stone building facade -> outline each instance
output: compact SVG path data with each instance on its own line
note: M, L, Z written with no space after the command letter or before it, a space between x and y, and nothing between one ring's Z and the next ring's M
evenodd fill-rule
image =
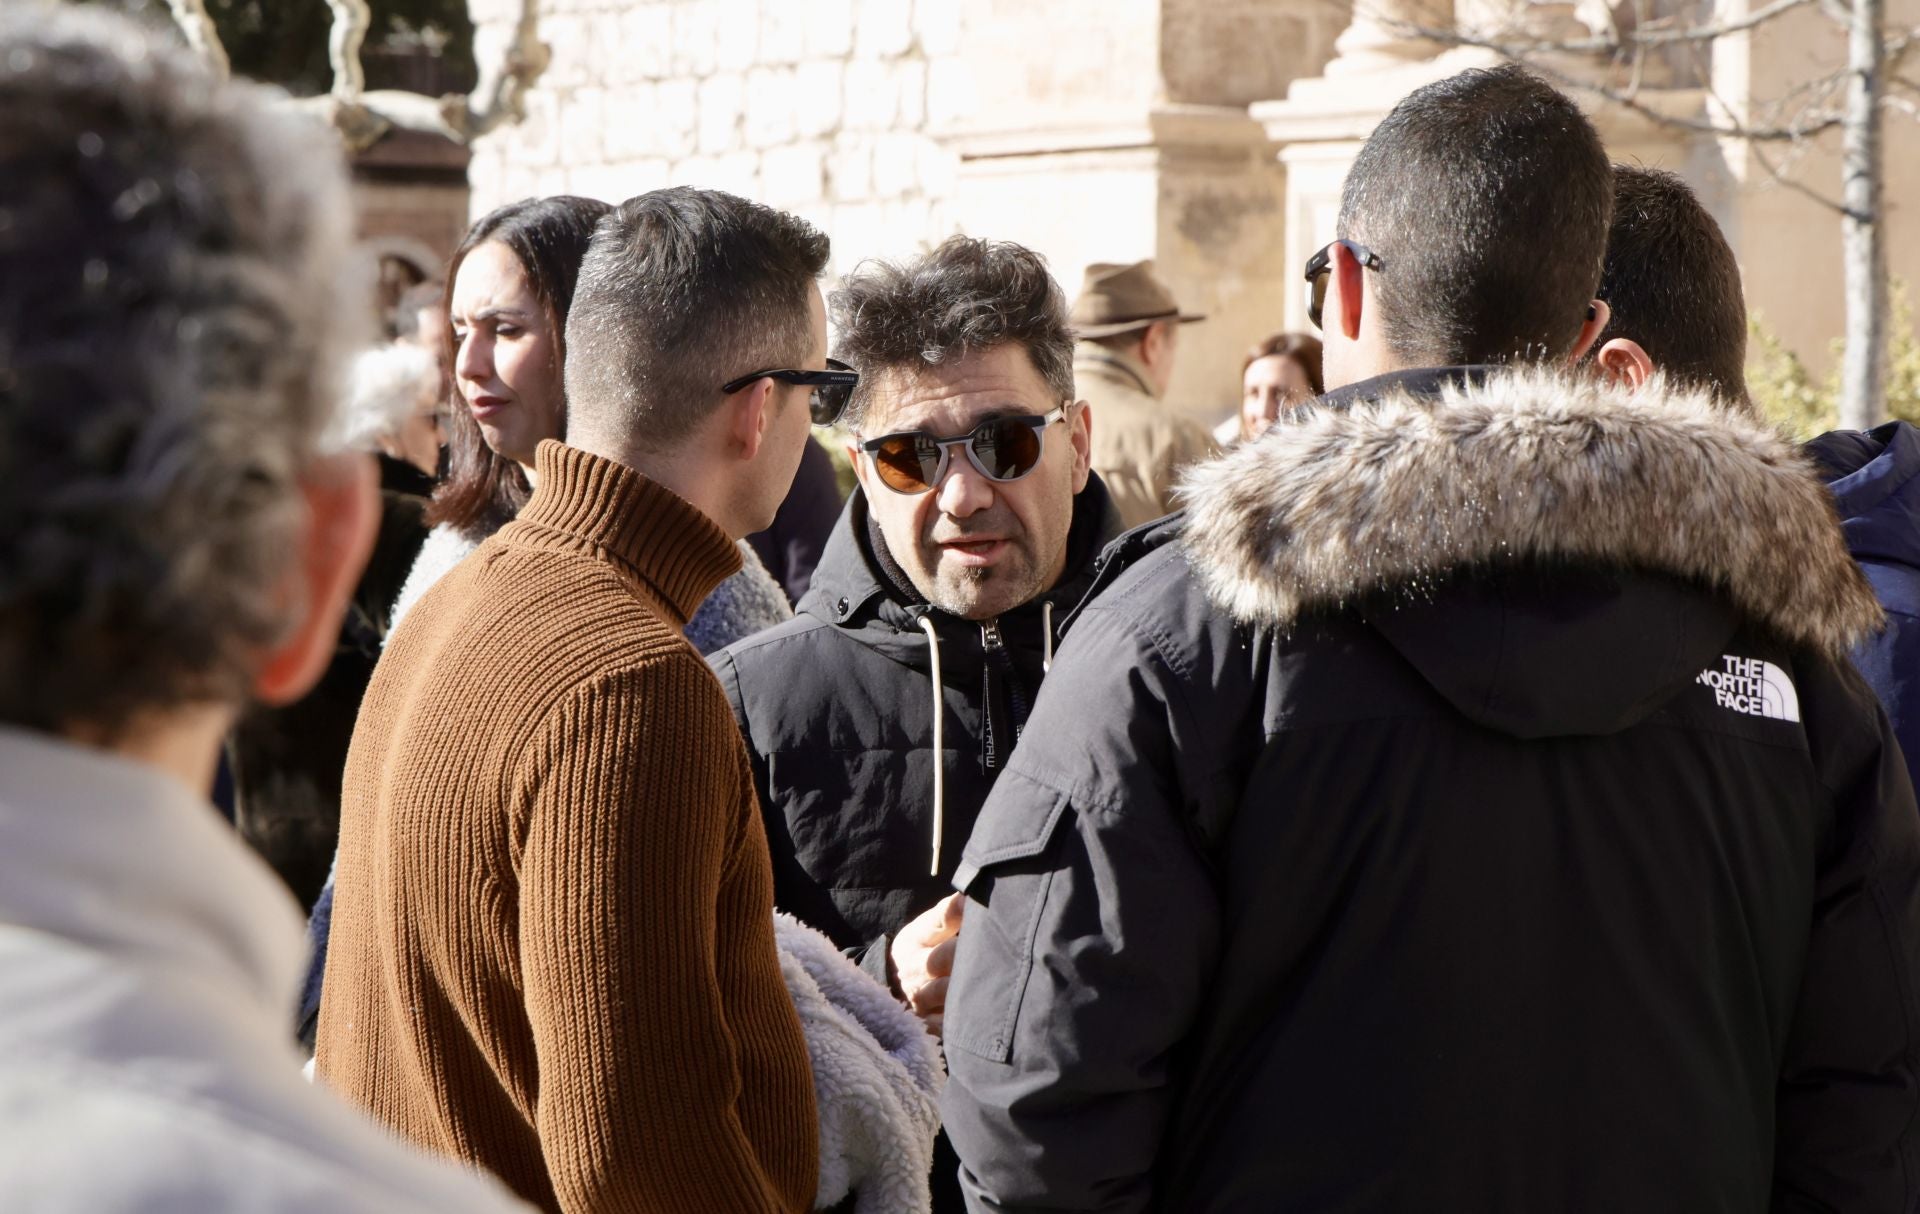
M530 194L569 192L615 200L664 185L686 183L725 189L802 214L836 238L835 270L843 271L861 257L913 249L952 230L957 157L935 134L957 123L973 104L961 55L961 0L545 0L539 34L552 50L552 64L529 95L527 120L478 142L470 172L476 212ZM515 0L472 0L478 38L503 37L520 7Z
M574 192L615 200L673 182L725 188L805 215L833 237L836 273L869 256L907 256L955 231L1018 240L1044 251L1070 295L1087 263L1153 257L1185 307L1211 317L1184 332L1172 403L1210 421L1236 402L1241 351L1273 328L1302 326L1298 270L1308 252L1330 238L1340 179L1371 126L1410 88L1489 57L1404 38L1396 20L1470 24L1519 19L1541 29L1578 31L1589 6L1496 0L1369 0L1356 20L1349 0L541 0L540 34L553 60L529 95L527 119L478 141L470 169L473 213L528 194ZM1741 254L1751 307L1817 367L1841 324L1838 218L1772 178L1755 149L1593 103L1593 113L1616 157L1675 169L1694 182ZM1752 113L1819 63L1840 64L1845 48L1813 8L1715 45L1710 61L1657 73L1642 96L1650 108L1690 121ZM1919 125L1895 118L1887 149L1895 274L1920 273L1920 229L1902 222L1901 201L1920 185ZM520 0L470 0L480 57L508 37ZM1833 151L1820 142L1797 153L1796 178L1837 197ZM1920 0L1894 0L1890 24L1914 17ZM1721 0L1719 16L1736 18L1752 0Z

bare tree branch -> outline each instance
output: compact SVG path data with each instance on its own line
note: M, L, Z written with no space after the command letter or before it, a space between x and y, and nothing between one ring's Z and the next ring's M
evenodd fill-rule
M1717 23L1676 28L1662 28L1674 18L1656 18L1637 21L1633 31L1623 34L1616 26L1607 33L1584 39L1502 39L1490 37L1481 42L1465 31L1454 31L1444 39L1459 45L1487 46L1491 49L1512 48L1514 52L1578 54L1618 54L1629 49L1670 46L1675 44L1710 42L1721 37L1752 30L1793 10L1818 3L1823 0L1774 0L1742 17ZM1382 24L1420 36L1433 36L1430 29L1389 17L1381 17Z
M371 20L366 0L326 0L333 17L329 35L329 56L334 75L330 95L292 103L314 113L336 129L351 150L364 149L395 128L432 132L466 145L502 125L524 119L524 95L550 62L550 49L538 40L539 0L521 0L519 15L497 58L481 62L479 83L473 92L436 98L397 90L366 91L360 52ZM221 76L231 72L228 58L203 0L170 0L173 16L194 50Z
M539 14L538 0L521 0L520 14L511 37L499 59L483 67L476 88L461 107L460 128L466 141L474 139L509 121L520 121L524 116L524 95L550 63L550 49L537 38Z
M326 0L333 16L329 40L329 58L333 73L332 96L344 102L355 102L365 90L361 51L365 36L371 23L371 16L366 0Z
M1920 27L1913 27L1886 42L1883 57L1884 70L1889 73L1894 72L1904 61L1909 52L1920 39Z
M1637 87L1620 88L1565 71L1547 60L1548 54L1564 54L1587 44L1585 39L1568 42L1518 42L1482 37L1463 31L1420 26L1392 18L1381 18L1382 23L1408 36L1446 45L1486 49L1528 67L1562 88L1591 95L1670 128L1755 142L1793 143L1842 126L1843 116L1831 110L1809 110L1787 124L1752 125L1736 121L1725 123L1676 115L1640 101ZM1832 77L1798 89L1802 92L1829 83ZM1799 6L1812 0L1780 0L1781 5Z
M1778 185L1804 197L1844 218L1850 215L1848 208L1841 202L1833 199L1802 182L1791 173L1791 166L1778 165L1771 161L1765 148L1756 142L1750 149L1755 159L1772 180ZM1790 153L1802 149L1789 148Z
M1773 0L1773 2L1750 12L1742 18L1708 25L1687 27L1680 29L1656 29L1644 32L1644 27L1638 28L1625 40L1649 46L1668 45L1683 42L1709 42L1717 38L1754 29L1794 9L1806 6L1815 0Z

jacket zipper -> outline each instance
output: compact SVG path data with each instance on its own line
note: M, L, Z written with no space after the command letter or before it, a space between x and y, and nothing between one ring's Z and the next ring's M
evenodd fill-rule
M985 710L983 714L982 761L985 768L990 771L998 767L998 751L995 724L995 698L993 694L993 672L997 657L1004 654L1004 640L997 617L985 621L980 625L984 653L982 702Z
M1004 643L997 617L983 622L981 627L983 646L990 652L1004 649Z

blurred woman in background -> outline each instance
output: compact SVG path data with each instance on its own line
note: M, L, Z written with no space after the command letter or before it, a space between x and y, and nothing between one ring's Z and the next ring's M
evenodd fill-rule
M1271 335L1249 350L1242 369L1243 391L1238 430L1238 441L1249 441L1257 437L1287 412L1324 392L1321 368L1322 346L1318 339L1307 334L1282 332Z

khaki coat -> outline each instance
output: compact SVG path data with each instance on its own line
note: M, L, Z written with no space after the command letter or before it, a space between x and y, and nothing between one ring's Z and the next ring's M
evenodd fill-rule
M1204 426L1173 411L1155 395L1144 370L1135 359L1084 341L1077 349L1074 369L1077 393L1092 406L1092 464L1106 484L1125 528L1132 528L1166 515L1178 507L1172 493L1184 469L1217 453L1218 449Z

